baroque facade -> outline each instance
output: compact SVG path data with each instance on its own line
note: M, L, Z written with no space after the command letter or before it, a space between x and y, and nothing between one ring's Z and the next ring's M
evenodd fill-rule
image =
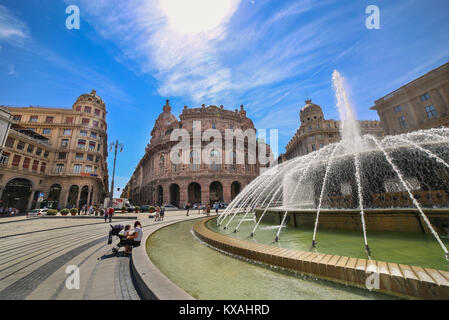
M287 145L285 154L281 156L283 160L288 160L296 157L305 155L309 153L320 149L329 144L337 142L341 140L340 131L340 121L331 119L327 120L324 117L322 109L319 105L315 104L309 99L300 111L300 126L293 137ZM383 136L383 129L379 121L373 120L364 120L358 122L361 130L361 134L370 134L379 137Z
M38 200L42 200L54 208L75 207L92 204L97 205L102 204L108 192L107 145L106 105L93 89L92 93L80 95L71 109L39 107L35 106L23 107L6 107L13 116L13 121L0 161L0 194L2 207L15 207L24 212L38 206Z
M421 129L427 129L442 126L449 126L449 62L430 72L375 101L375 105L371 109L377 111L383 127L387 134L391 135L403 133Z
M182 207L187 203L193 204L198 203L207 204L217 202L229 202L252 180L259 175L259 170L261 166L258 161L254 164L249 164L247 160L248 146L249 141L245 141L245 159L244 164L237 164L234 151L231 165L225 162L225 130L233 130L240 129L244 132L249 129L255 130L253 123L247 116L243 107L234 111L227 110L222 106L203 106L199 108L189 108L185 106L178 120L171 112L171 107L168 100L162 112L158 117L151 132L151 139L146 148L144 155L122 193L124 197L128 196L131 203L141 205L170 203L178 207ZM170 152L177 141L171 141L170 134L177 128L185 129L189 133L191 146L193 142L193 133L195 129L200 131L202 136L206 129L217 129L223 137L222 149L210 151L210 158L212 162L208 164L201 160L205 147L209 142L202 141L200 146L201 152L192 149L188 155L183 155L188 159L181 164L174 164L170 159ZM269 146L263 143L266 148L267 154L271 154ZM200 127L193 127L198 124L200 120Z

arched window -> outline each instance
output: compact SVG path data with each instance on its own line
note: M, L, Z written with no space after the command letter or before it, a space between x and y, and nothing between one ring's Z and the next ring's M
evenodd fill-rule
M210 154L211 165L211 169L214 171L218 171L220 168L220 157L219 159L220 153L216 150L212 150Z
M190 152L190 161L191 171L198 171L200 167L199 155L198 151L194 150Z
M159 165L160 173L162 174L164 172L165 164L165 160L164 156L161 156L159 159Z

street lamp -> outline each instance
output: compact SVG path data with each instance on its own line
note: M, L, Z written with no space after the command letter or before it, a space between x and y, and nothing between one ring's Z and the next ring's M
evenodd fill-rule
M114 182L115 172L116 162L117 152L118 148L120 148L120 152L122 152L124 145L124 144L118 142L118 140L115 141L117 142L114 142L110 143L110 151L112 151L113 147L115 150L114 155L114 159L113 172L111 185L109 201L109 205L110 207L112 206L112 202L114 190Z

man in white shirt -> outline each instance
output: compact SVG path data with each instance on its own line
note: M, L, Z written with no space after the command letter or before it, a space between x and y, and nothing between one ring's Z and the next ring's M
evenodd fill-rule
M126 237L126 242L124 254L129 254L130 252L130 247L133 247L140 246L141 241L143 236L143 232L141 224L139 221L136 221L134 225L134 232Z

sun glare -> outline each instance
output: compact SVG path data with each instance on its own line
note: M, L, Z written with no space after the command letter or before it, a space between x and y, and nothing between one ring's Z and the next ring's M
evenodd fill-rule
M167 17L170 25L173 29L180 33L189 34L194 34L210 30L225 22L230 18L237 8L239 0L158 0L161 8Z

